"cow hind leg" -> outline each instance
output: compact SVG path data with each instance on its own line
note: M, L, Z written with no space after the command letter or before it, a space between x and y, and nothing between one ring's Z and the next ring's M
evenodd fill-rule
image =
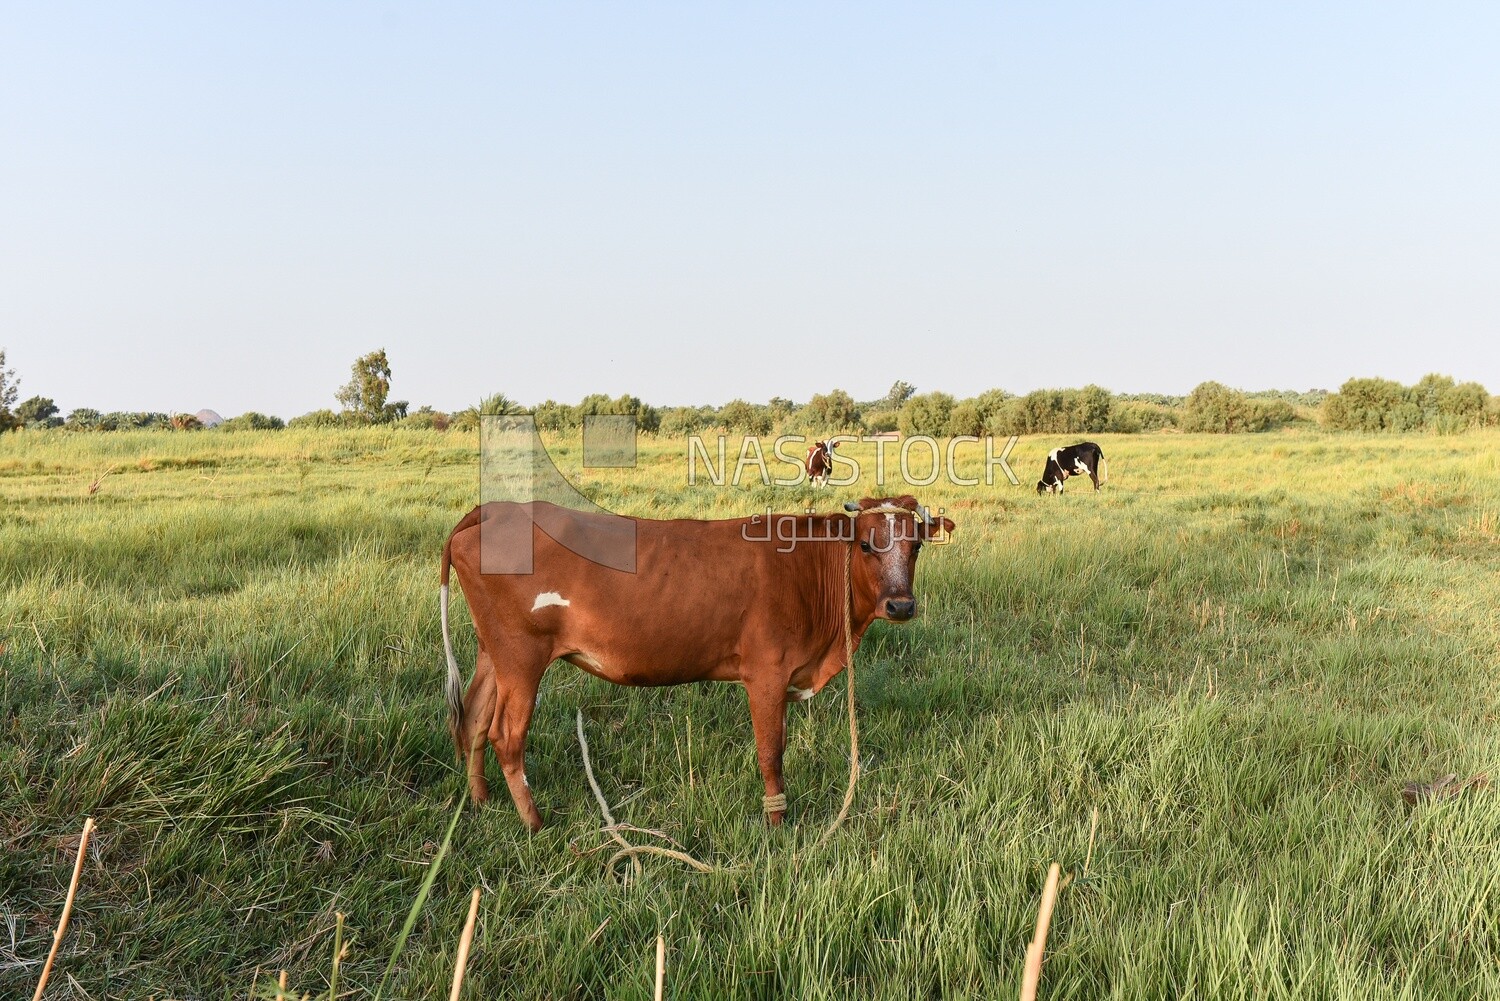
M783 759L786 740L785 726L786 712L786 686L784 682L772 685L747 686L752 722L756 739L758 763L763 776L767 809L765 811L767 822L773 826L782 825L786 812L784 800ZM780 809L772 808L779 803Z
M515 806L523 822L534 832L541 829L542 821L534 801L525 773L524 754L527 734L535 705L540 682L550 658L543 658L539 663L511 662L495 665L496 701L489 731L489 738L498 758Z
M464 699L464 717L463 732L460 736L460 752L466 765L470 790L473 800L482 803L489 799L489 790L485 775L485 750L496 707L496 694L494 668L489 656L481 650L478 657L475 673Z

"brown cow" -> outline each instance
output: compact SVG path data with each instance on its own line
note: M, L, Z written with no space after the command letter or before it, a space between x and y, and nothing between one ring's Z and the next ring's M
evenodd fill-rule
M911 496L848 503L850 515L769 515L719 521L625 519L562 509L547 503L492 503L475 509L458 524L444 549L440 590L451 726L456 747L467 763L471 792L478 802L489 798L483 768L485 739L494 747L519 814L534 831L543 825L524 773L524 746L542 675L557 658L618 685L657 686L709 680L741 683L746 688L771 824L780 824L785 812L782 777L786 703L811 698L845 667L846 610L854 648L875 618L908 621L917 611L911 584L921 543L954 531L950 519L930 516ZM479 639L478 668L465 697L447 626L449 565L457 570ZM629 572L589 561L555 540L602 534L606 521L627 524L635 532L635 571ZM481 573L481 546L493 568L495 540L527 538L532 542L531 573Z
M826 486L833 467L832 452L840 444L835 439L834 440L816 441L809 447L805 465L807 475L813 487Z

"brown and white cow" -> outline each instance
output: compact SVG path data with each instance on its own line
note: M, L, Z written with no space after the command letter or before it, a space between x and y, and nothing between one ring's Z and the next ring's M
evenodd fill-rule
M826 486L833 467L832 453L838 446L838 440L815 441L809 448L805 464L807 476L814 487Z
M461 758L466 757L472 796L485 801L484 742L494 747L517 810L533 831L543 825L523 771L525 742L543 672L558 658L617 685L658 686L708 680L741 683L746 689L771 824L780 824L785 812L782 772L787 702L811 698L845 667L846 608L855 649L873 620L907 621L917 612L911 583L922 542L947 536L954 523L928 514L911 496L849 502L849 514L771 515L720 521L622 519L612 515L575 512L546 503L492 503L475 509L457 525L444 548L440 591L451 729ZM456 570L478 634L479 652L475 676L464 696L447 624L449 566ZM601 566L559 542L603 533L611 520L634 528L634 572ZM532 540L530 573L481 573L482 548L517 537Z

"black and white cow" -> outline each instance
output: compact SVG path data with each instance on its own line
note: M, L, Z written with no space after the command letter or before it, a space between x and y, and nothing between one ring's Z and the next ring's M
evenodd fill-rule
M1090 441L1056 449L1048 455L1042 478L1037 485L1038 494L1055 491L1059 494L1063 493L1063 483L1071 475L1087 475L1092 479L1096 493L1107 479L1107 465L1100 446Z

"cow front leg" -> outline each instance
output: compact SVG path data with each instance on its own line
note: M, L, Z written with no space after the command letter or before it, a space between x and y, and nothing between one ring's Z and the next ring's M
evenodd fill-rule
M763 807L767 822L773 826L778 826L783 822L786 812L782 767L786 737L786 686L783 680L771 685L746 686L756 742L758 763L763 777L765 792Z
M523 822L535 833L543 826L525 774L524 763L525 744L541 678L546 664L533 670L499 669L495 670L497 701L489 732L490 740L498 758L515 806Z

